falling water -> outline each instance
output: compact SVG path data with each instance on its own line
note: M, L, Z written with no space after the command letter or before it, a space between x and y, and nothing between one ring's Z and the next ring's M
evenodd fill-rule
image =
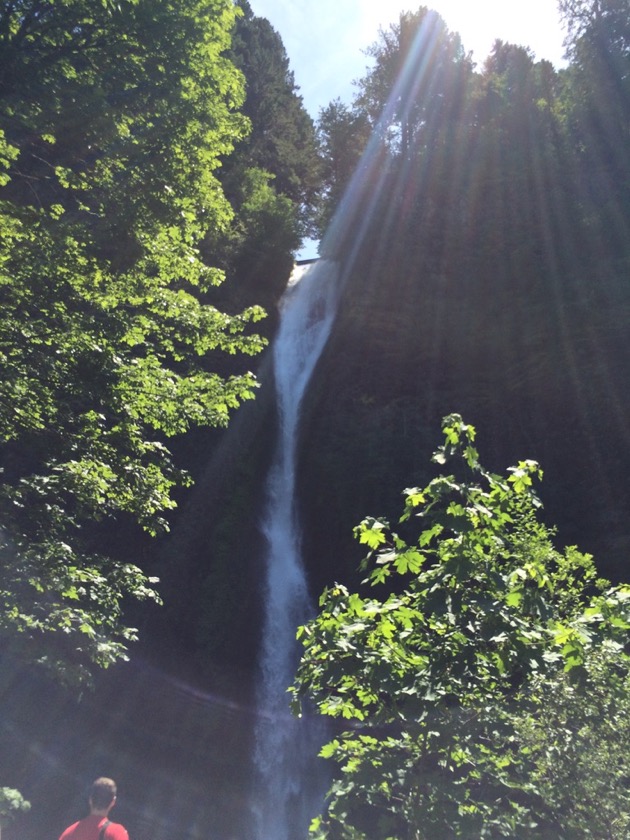
M266 484L266 507L262 529L267 542L265 606L258 704L261 714L256 733L255 762L256 840L299 840L306 835L309 821L321 808L321 785L316 782L315 756L322 738L321 725L313 720L294 719L289 712L287 688L291 684L299 655L295 638L297 627L310 616L312 609L301 557L300 534L295 495L296 451L301 401L314 368L328 337L336 309L338 288L336 264L322 259L306 269L297 267L282 301L281 322L274 346L274 368L278 417L278 429L275 456Z

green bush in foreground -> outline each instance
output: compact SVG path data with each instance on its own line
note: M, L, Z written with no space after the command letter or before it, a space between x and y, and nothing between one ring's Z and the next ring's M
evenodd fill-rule
M561 552L553 547L550 530L537 520L533 480L542 473L535 461L522 461L504 477L483 470L473 443L476 430L454 414L443 420L445 443L434 456L435 463L452 465L452 473L434 478L427 487L406 489L402 526L406 532L417 525L414 543L400 537L384 521L367 517L355 531L370 551L364 563L368 584L386 588L382 599L351 592L337 584L322 593L320 614L298 632L305 649L293 689L296 710L304 697L314 701L320 713L349 721L349 728L324 747L323 754L339 766L324 815L313 823L313 835L319 838L444 840L448 838L626 838L630 809L625 783L629 774L627 690L630 670L626 649L630 619L628 587L609 588L597 579L591 557L571 547Z
M30 803L23 798L19 791L15 789L7 787L0 787L0 839L2 834L2 828L6 826L19 812L26 812L31 809Z

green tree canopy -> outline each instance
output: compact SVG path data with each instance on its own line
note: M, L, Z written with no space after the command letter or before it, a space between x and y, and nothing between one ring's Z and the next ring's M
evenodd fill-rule
M389 147L404 158L431 144L436 131L460 107L466 81L472 70L471 60L464 52L459 35L449 31L440 15L422 5L416 12L404 12L400 14L398 22L381 31L379 39L366 51L374 60L374 66L357 82L358 92L354 103L368 115L373 126L378 130Z
M588 692L594 681L606 686L605 700L613 701L630 672L630 661L623 651L628 640L630 587L602 591L590 557L568 547L563 553L553 547L549 530L537 521L533 481L541 472L535 461L521 461L503 477L482 469L473 442L475 430L455 414L444 419L445 442L433 460L452 469L421 488L407 488L401 526L414 540L391 531L386 521L367 517L356 530L359 541L369 547L366 585L387 587L385 596L362 595L335 584L322 594L320 614L299 631L305 649L293 691L298 709L302 698L311 698L321 713L353 723L322 750L340 766L323 818L316 822L314 836L358 840L530 837L622 837L618 834L577 832L573 809L586 789L602 791L604 786L585 774L596 772L597 761L584 761L578 785L568 774L570 750L577 752L594 732L575 727L575 741L564 749L561 732L564 713L558 700L555 721L540 716L556 685L566 711L572 689L584 717L595 702ZM604 780L611 785L609 804L627 808L624 780L628 759L613 780L609 772ZM600 651L608 650L611 669L602 679ZM559 752L564 766L553 775L554 753ZM602 726L598 731L610 744L614 736ZM626 825L627 811L619 817L619 825ZM563 789L551 790L559 778ZM544 741L551 728L554 741ZM598 814L590 814L591 828Z
M250 131L238 143L218 174L224 191L235 213L228 228L209 231L201 251L227 270L234 282L213 293L212 300L231 312L253 303L261 304L269 311L274 311L293 265L293 257L304 237L312 234L318 209L321 175L321 164L314 124L303 104L281 38L266 19L255 16L247 0L237 0L238 13L229 56L243 74L245 97L241 110L250 122ZM270 335L276 324L271 317L264 328Z
M348 106L337 99L321 110L318 119L317 128L323 159L323 190L320 226L324 231L335 209L339 203L368 143L370 136L370 122L365 112Z
M0 633L21 655L80 676L91 663L106 665L122 654L134 631L124 626L121 609L124 596L154 597L148 578L135 566L103 557L89 541L88 523L133 518L152 534L167 527L162 513L173 506L171 488L186 480L172 461L164 439L198 424L225 425L231 409L253 395L255 380L249 372L224 378L212 372L209 353L256 353L263 343L247 326L263 314L258 307L230 316L203 302L204 292L224 275L201 258L197 245L208 230L225 228L232 214L214 172L248 127L238 109L243 100L243 78L226 56L236 12L231 0L128 0L94 3L83 0L16 0L0 9L0 370L1 538Z
M625 253L628 236L627 216L630 205L630 18L630 3L626 0L561 0L559 7L567 29L566 47L570 63L567 73L567 108L569 116L569 127L580 155L584 181L587 186L588 209L599 222L598 234L609 250L612 245L617 253Z
M252 129L239 148L233 162L242 167L263 169L273 176L272 185L278 194L290 199L297 210L301 234L309 233L318 199L321 176L321 165L314 124L304 105L289 64L289 59L279 34L266 19L255 16L246 0L238 3L245 13L237 21L231 54L235 63L245 76L246 88L243 112L251 121Z

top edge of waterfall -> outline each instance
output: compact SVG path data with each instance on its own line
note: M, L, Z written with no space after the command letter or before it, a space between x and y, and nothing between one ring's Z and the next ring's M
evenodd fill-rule
M289 290L293 287L308 273L318 271L317 266L322 265L331 264L331 260L321 257L320 258L299 261L295 261L287 284L287 289Z

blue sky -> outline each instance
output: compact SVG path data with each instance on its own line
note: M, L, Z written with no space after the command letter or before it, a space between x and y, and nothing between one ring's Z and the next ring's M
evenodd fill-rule
M415 10L422 4L439 12L450 29L459 33L466 50L472 51L476 61L481 65L496 38L530 47L538 59L546 58L559 67L563 60L563 36L555 0L432 0L404 3L397 0L249 0L255 14L268 19L281 36L306 108L315 121L321 109L337 98L350 104L354 93L353 80L363 76L370 60L363 51L378 38L379 27L386 28L397 19L400 11ZM316 257L316 247L308 243L297 258Z

